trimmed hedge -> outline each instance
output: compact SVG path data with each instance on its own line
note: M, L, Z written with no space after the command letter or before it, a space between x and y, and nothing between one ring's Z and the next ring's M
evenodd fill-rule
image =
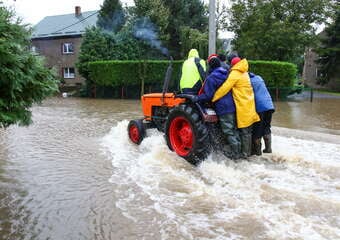
M295 82L297 71L297 66L294 64L286 62L270 61L252 61L253 60L249 61L249 65L250 63L249 71L261 76L265 81L268 88L292 88Z
M169 61L161 60L129 61L98 61L89 63L90 75L90 79L98 86L114 88L129 87L131 90L131 87L140 93L141 88L144 88L144 92L160 92L162 88ZM266 83L268 88L277 88L290 90L294 85L295 79L296 79L297 69L296 65L287 62L265 61L249 61L250 71L262 76ZM172 91L179 90L179 81L181 73L181 67L184 61L173 61L173 68L172 77L169 86L169 90Z
M163 60L159 61L155 60L135 61L115 61L98 61L89 63L90 75L91 80L98 85L103 86L119 87L122 86L138 85L143 83L146 85L152 85L156 84L162 87L164 80L166 71L170 62ZM173 65L172 78L170 82L170 87L175 87L179 80L181 72L181 68L183 61L173 61Z

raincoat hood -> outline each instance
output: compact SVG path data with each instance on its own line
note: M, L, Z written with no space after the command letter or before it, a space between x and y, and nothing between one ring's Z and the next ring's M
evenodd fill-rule
M243 73L248 71L249 67L248 62L246 59L242 59L241 61L234 65L231 69L232 70L236 70Z
M188 58L194 57L199 58L199 54L197 50L196 49L192 49L189 51Z

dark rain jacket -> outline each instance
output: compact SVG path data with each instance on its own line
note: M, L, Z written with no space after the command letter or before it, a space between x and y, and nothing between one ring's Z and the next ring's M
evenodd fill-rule
M219 68L214 69L208 76L204 84L203 89L203 93L198 96L198 101L201 102L210 102L213 97L216 91L223 83L227 78L228 76L228 71L222 67L217 67ZM229 92L229 93L217 101L215 103L215 110L217 115L219 116L224 115L228 113L234 113L235 111L235 104L232 96L232 92Z

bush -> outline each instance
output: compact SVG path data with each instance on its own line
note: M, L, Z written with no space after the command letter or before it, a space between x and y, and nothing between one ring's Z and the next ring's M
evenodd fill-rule
M144 92L161 92L167 68L170 61L160 60L128 61L115 61L98 61L89 63L90 77L91 81L95 83L97 87L104 86L108 88L112 88L111 92L114 91L119 91L117 88L127 87L126 90L134 88L134 92L139 94L141 91L141 87L144 86ZM291 90L293 88L297 72L297 67L293 64L285 62L259 61L249 61L250 67L250 71L262 76L266 83L268 88L274 90L280 87L280 91L284 96L279 98L284 98ZM181 68L183 61L173 61L173 67L172 78L169 87L169 91L179 90L179 83L181 71ZM130 94L125 94L126 97L132 96L130 91ZM100 91L98 96L102 96L102 91Z
M249 61L250 66L249 71L261 76L265 81L268 88L285 88L289 89L293 87L296 78L297 70L297 66L294 64L286 62L270 61Z
M167 68L169 64L169 61L146 60L144 61L98 61L89 63L90 74L90 78L96 85L109 87L140 86L144 83L144 89L146 90L151 89L160 91L162 88ZM178 89L181 69L183 61L173 61L173 66L172 77L168 88L173 91Z

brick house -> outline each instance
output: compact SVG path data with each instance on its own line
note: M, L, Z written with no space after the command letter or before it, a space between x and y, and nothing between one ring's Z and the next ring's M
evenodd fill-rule
M320 77L320 73L318 64L315 62L317 61L319 57L316 52L311 48L307 48L304 54L304 62L303 73L302 77L305 84L312 87L317 87L317 78ZM317 35L320 37L325 37L326 34L324 30Z
M316 62L319 58L318 54L312 48L308 48L305 53L304 56L303 80L305 84L306 84L311 87L317 88L321 88L332 90L340 91L340 68L338 68L336 73L334 77L330 79L330 80L327 84L323 85L318 85L317 83L317 79L322 76L320 71L319 70L320 67L317 62ZM321 38L325 38L326 37L326 33L327 32L323 31L319 33L319 37Z
M31 39L32 45L32 49L35 53L45 57L47 66L52 68L53 66L57 71L58 75L64 80L66 86L79 86L84 82L84 78L81 77L75 66L78 58L83 35L87 27L96 26L98 11L89 11L81 13L81 7L77 6L75 8L75 12L71 14L48 16L43 19L36 25L35 25Z

